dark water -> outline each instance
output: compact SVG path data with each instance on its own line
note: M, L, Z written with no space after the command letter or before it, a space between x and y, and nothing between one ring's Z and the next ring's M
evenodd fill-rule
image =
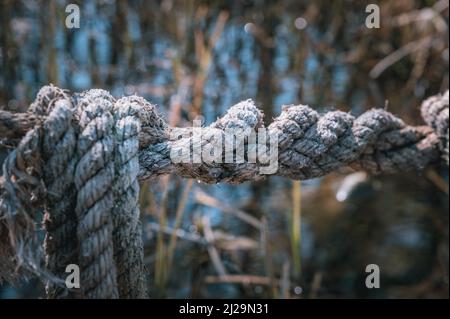
M364 26L366 1L245 1L232 3L227 1L104 1L78 1L81 11L81 28L69 30L65 26L65 1L1 1L1 40L0 105L13 110L24 110L42 85L50 83L75 91L96 87L107 89L115 96L138 94L155 103L172 124L187 126L196 115L203 114L206 124L213 121L235 103L251 97L264 112L267 124L278 114L283 104L307 104L321 111L337 108L359 114L372 107L384 107L388 101L388 109L413 124L420 124L419 103L428 96L448 89L448 1L376 1L381 9L381 29L369 29ZM301 194L291 181L279 178L241 185L204 185L194 182L188 193L180 225L181 229L170 268L167 259L170 236L156 231L164 225L174 228L175 216L188 182L174 176L143 185L141 205L146 237L146 262L152 295L164 297L277 297L311 298L332 297L448 297L448 172L442 168L431 168L421 175L413 174L373 177L335 173L322 179L301 182ZM205 245L191 238L203 238L203 216L208 217L217 237L220 260L229 275L245 276L239 283L210 283L218 273ZM33 297L42 294L42 284L33 282L16 288L0 285L0 297ZM370 76L371 70L387 56L412 42L416 44L414 49L375 78ZM381 270L381 289L365 288L365 269L368 264L378 264ZM238 209L266 224L265 231L260 231L232 215ZM293 233L294 201L301 197L301 241ZM430 16L430 7L439 13ZM430 36L431 42L419 41Z

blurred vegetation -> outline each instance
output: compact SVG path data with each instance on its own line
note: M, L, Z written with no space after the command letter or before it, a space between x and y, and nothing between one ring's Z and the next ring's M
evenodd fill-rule
M109 90L116 96L136 93L156 104L172 125L187 126L192 119L201 114L207 124L212 122L230 106L243 99L253 98L264 111L267 123L279 113L282 104L303 103L323 111L336 108L358 114L372 107L386 107L412 124L420 124L419 105L424 98L449 88L448 1L414 0L386 1L326 0L306 1L291 0L201 1L186 0L134 1L105 0L69 1L81 5L81 29L64 28L66 1L23 1L2 0L0 4L0 106L12 110L25 110L41 86L50 83L76 91L97 87ZM145 236L146 265L152 297L189 298L219 297L290 298L416 298L429 297L448 298L448 233L448 170L438 167L429 169L421 175L411 174L371 177L361 173L345 174L335 173L321 179L298 182L277 178L237 186L223 185L205 185L171 175L144 183L141 192L141 210ZM35 281L16 286L0 285L0 298L42 297L42 284ZM381 289L365 288L365 266L374 263L381 268ZM365 28L367 3L377 3L381 9L381 29Z

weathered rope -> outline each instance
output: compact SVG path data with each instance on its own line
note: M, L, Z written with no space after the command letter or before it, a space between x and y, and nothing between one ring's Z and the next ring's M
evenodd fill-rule
M250 160L254 149L268 143L259 137L254 140L252 133L259 129L267 129L268 135L277 137L277 169L271 173L296 179L315 178L344 167L365 170L372 173L390 173L409 170L420 170L442 158L448 166L448 113L449 97L447 93L429 98L422 104L422 114L427 126L409 126L385 110L373 109L356 118L347 113L336 111L320 114L307 106L285 106L281 114L266 128L263 123L263 115L250 99L230 108L226 114L208 127L182 129L169 127L158 114L155 107L140 97L132 96L116 100L104 90L93 90L73 95L52 85L42 88L28 113L20 115L0 110L0 137L13 149L4 161L0 195L0 279L12 280L18 269L26 273L34 273L47 280L47 295L51 298L74 297L103 298L142 298L146 296L142 238L138 204L139 186L138 181L163 174L172 173L210 183L225 182L236 183L263 178L261 170L266 164L258 159ZM243 161L229 162L222 161L227 154L211 162L175 161L171 155L180 150L190 150L189 159L198 156L196 149L214 149L219 140L229 146L228 153L232 158L243 150ZM81 292L68 291L62 283L68 263L79 264L81 271ZM46 235L44 244L46 266L41 268L34 222L43 210ZM245 146L227 139L229 130L236 131L245 142Z
M91 90L72 97L54 86L48 86L41 89L29 111L43 120L35 129L29 131L16 148L7 157L4 168L1 203L2 207L1 216L7 223L0 231L14 240L8 248L0 252L2 263L9 267L1 270L3 279L12 279L2 274L10 274L19 263L29 272L35 272L40 268L38 256L34 256L32 248L36 248L33 221L41 206L44 210L44 226L46 233L44 244L46 268L50 271L47 282L47 296L51 298L74 297L101 298L143 298L146 294L143 270L143 250L139 217L138 201L139 187L136 177L139 171L137 153L139 145L138 138L140 123L136 115L137 109L127 102L127 98L117 102L104 90ZM78 264L81 270L81 290L68 291L58 279L67 276L65 269L68 264ZM36 199L45 198L44 203L29 200L33 192ZM17 256L21 259L10 263L9 258Z
M79 126L80 130L77 143L77 149L79 160L76 166L74 182L77 189L77 204L75 210L78 220L77 236L80 246L79 265L81 269L81 284L83 296L90 298L118 298L116 267L113 258L113 243L112 234L113 228L111 211L116 203L112 187L115 176L113 121L112 112L114 100L105 90L91 90L78 97Z
M115 153L116 174L113 189L116 199L113 215L114 229L113 235L115 258L118 270L118 283L119 295L131 298L144 298L146 294L145 282L143 278L143 247L141 229L139 218L139 186L137 178L139 167L138 159L140 123L138 115L142 104L147 102L141 98L132 96L123 98L117 101L114 108L115 124L115 135L117 143Z
M449 162L449 90L442 96L435 96L431 97L424 102L421 109L422 116L426 123L435 131L438 136L440 140L440 148L442 153L442 157L446 162L448 166Z
M278 168L275 174L294 179L308 179L323 176L330 172L347 166L356 169L365 170L371 173L392 173L400 171L421 170L431 163L438 161L441 154L448 161L448 91L444 95L433 97L423 103L422 112L431 126L409 126L384 109L373 109L356 118L346 112L334 111L322 115L305 105L284 106L282 112L268 127L268 134L278 134ZM211 148L212 141L207 139L200 140L187 129L176 129L161 125L157 127L152 126L149 135L160 136L160 141L146 146L141 142L140 161L140 178L144 179L161 174L174 173L186 177L194 178L207 183L223 182L238 183L265 177L260 173L261 163L248 162L232 164L222 163L173 163L170 155L174 149L188 149L197 143L201 143L201 148ZM261 112L256 108L252 101L248 100L231 107L225 116L201 131L204 136L217 134L225 139L224 130L232 128L240 129L245 133L263 127ZM175 129L181 138L169 139ZM144 133L148 127L143 126Z
M77 252L76 226L77 224L74 209L76 202L76 193L73 183L73 178L77 159L76 154L76 133L71 124L75 109L67 92L55 87L44 87L38 94L36 99L29 109L34 115L47 116L42 126L43 132L41 142L41 158L43 165L43 180L46 187L46 193L43 222L46 233L44 244L47 269L62 279L67 265L77 263L78 259ZM50 279L46 286L47 297L51 298L74 297L77 292L65 289Z

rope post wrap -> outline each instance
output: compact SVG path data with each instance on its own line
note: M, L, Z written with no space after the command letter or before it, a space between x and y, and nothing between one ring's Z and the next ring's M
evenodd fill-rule
M0 139L11 149L3 163L0 190L0 280L14 281L18 276L38 276L46 282L47 298L146 298L147 293L143 259L142 231L139 216L139 181L169 173L210 183L240 183L264 178L261 162L176 162L170 157L173 151L181 148L192 149L194 145L210 148L214 142L210 138L198 139L193 128L171 128L158 114L155 106L138 96L123 97L117 100L104 90L94 89L75 95L51 85L42 88L26 113L12 113L0 110ZM449 156L449 141L448 118L449 96L448 92L424 100L421 110L425 126L408 126L400 119L382 109L372 109L356 118L346 112L336 111L320 114L306 105L292 105L283 107L282 112L268 127L264 127L262 113L250 99L232 106L224 116L209 126L199 128L203 136L219 136L225 141L228 129L239 129L248 143L243 157L248 158L251 150L250 133L262 129L278 137L278 167L273 174L301 180L323 176L344 167L366 171L373 174L423 169L430 164L442 162L448 166ZM64 283L66 266L73 263L80 267L80 289L68 289ZM35 231L36 221L42 220L45 236L42 245ZM232 143L231 154L238 154L237 145Z
M18 239L15 245L18 264L22 264L26 271L34 273L39 267L39 257L22 251L21 247L29 242L30 222L40 207L44 212L44 226L46 233L44 244L45 258L45 269L51 273L47 277L46 293L49 298L81 297L86 298L144 298L146 294L143 266L143 249L139 219L138 197L139 191L137 176L139 170L138 157L140 122L138 116L139 108L132 103L132 98L124 98L117 101L104 90L90 90L78 95L70 96L64 91L53 86L47 86L41 89L29 110L33 114L46 117L40 125L28 132L14 151L7 158L4 165L5 186L2 193L6 195L12 194L13 198L3 197L2 202L8 205L1 214L17 222L28 224L26 229L19 229L15 235ZM66 277L65 269L70 263L80 266L80 289L67 289L60 279ZM24 192L45 194L43 203L28 201L26 196L19 196ZM37 181L20 180L21 174ZM11 178L17 175L19 179ZM42 178L41 184L37 178Z

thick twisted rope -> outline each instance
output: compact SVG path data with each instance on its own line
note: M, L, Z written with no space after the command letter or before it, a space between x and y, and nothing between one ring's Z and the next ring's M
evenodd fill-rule
M79 160L76 167L74 180L77 191L77 204L75 210L78 220L77 236L80 246L79 262L81 270L81 284L83 295L89 298L118 298L116 267L113 258L113 244L112 234L113 228L111 212L115 200L112 188L115 176L113 125L113 120L111 112L113 108L114 100L105 90L91 90L78 97L79 126L80 130L78 138L77 149Z
M435 96L431 97L424 102L421 109L422 116L426 123L435 131L438 136L440 140L440 149L442 153L442 157L448 165L449 161L449 90L442 96Z
M448 92L441 96L436 96L424 102L422 109L430 126L411 127L387 111L380 109L373 109L356 118L346 112L334 111L322 115L305 105L284 106L282 112L267 128L267 135L278 136L278 168L274 174L301 180L323 176L332 171L345 167L364 170L374 174L413 170L421 170L431 163L438 161L441 154L448 161ZM261 174L262 163L246 161L242 163L209 163L175 162L170 158L175 150L193 150L193 145L201 145L198 149L213 148L214 141L220 140L224 141L227 137L226 129L237 129L247 138L252 131L263 128L261 112L256 108L252 101L248 100L231 107L225 116L202 130L200 139L191 129L168 128L164 123L157 126L143 126L143 132L149 131L148 135L158 136L160 140L153 140L147 147L145 143L147 135L143 136L140 155L140 178L144 179L161 174L174 173L186 177L194 178L207 183L229 182L236 183L263 178L265 174ZM254 141L246 144L246 153L252 148L258 147ZM235 144L230 152L236 154L238 150ZM204 138L215 134L215 140Z
M2 215L9 224L0 229L15 240L0 253L5 255L0 260L8 267L3 270L6 274L18 264L23 264L30 273L40 269L39 258L33 254L36 238L29 236L33 234L33 220L40 206L39 202L32 203L27 193L37 193L33 196L38 200L43 192L46 202L41 206L45 209L44 222L46 237L44 243L46 267L49 271L47 283L47 296L51 298L72 297L103 298L142 298L146 294L143 270L143 250L137 201L140 187L137 182L138 166L137 150L139 145L138 138L140 126L135 107L127 102L127 98L117 102L104 90L93 90L71 97L57 87L50 86L42 88L30 109L30 113L44 120L25 136L15 150L11 152L5 162L3 178L5 179L2 189ZM79 265L81 270L81 290L68 291L59 279L66 276L65 267L73 263ZM16 256L25 261L7 262Z
M114 227L113 237L114 241L115 257L118 269L118 280L119 296L133 298L144 298L146 294L145 282L143 278L143 248L141 228L139 217L139 186L137 178L139 167L138 159L140 123L138 115L141 105L147 102L140 97L126 97L117 101L114 108L115 124L115 135L117 143L115 153L116 174L113 189L117 200L114 207L113 217Z
M73 179L76 161L76 133L71 124L75 109L68 94L59 88L53 87L44 87L38 94L36 99L30 107L30 111L34 114L47 117L43 125L43 134L41 147L43 167L43 180L46 186L46 198L44 219L44 227L46 231L44 246L47 269L57 276L61 278L65 275L66 265L77 263L78 258L77 253L76 227L77 223L74 209L76 202L76 192L73 186ZM50 279L45 286L48 298L60 298L77 296L76 292L65 289Z
M420 170L443 159L448 166L448 93L429 98L422 104L422 114L427 126L409 126L385 110L373 109L356 118L349 114L338 111L320 114L307 106L285 106L281 114L267 128L263 126L262 114L250 99L230 108L226 114L208 127L188 128L170 128L158 114L155 107L139 97L126 97L117 101L104 90L93 90L70 96L66 91L51 86L43 88L27 114L15 114L0 110L0 137L13 149L4 162L0 196L0 277L11 280L17 266L47 279L47 294L51 298L77 296L95 298L140 298L146 296L143 269L143 253L138 202L139 186L137 181L172 172L209 183L225 182L236 183L263 178L267 175L267 162L256 156L276 139L277 167L269 173L302 180L317 177L344 167L365 170L372 173L391 173L399 171ZM40 209L44 210L46 268L42 269L39 264L39 255L35 253L36 241L33 224ZM77 295L63 287L59 279L64 276L64 267L69 263L79 264L81 269L81 292ZM203 150L214 150L219 146L225 145L225 152L211 160L193 161L194 157L203 159ZM252 133L265 128L269 139ZM230 139L230 132L238 133L241 141ZM189 151L180 158L173 157L181 151Z

